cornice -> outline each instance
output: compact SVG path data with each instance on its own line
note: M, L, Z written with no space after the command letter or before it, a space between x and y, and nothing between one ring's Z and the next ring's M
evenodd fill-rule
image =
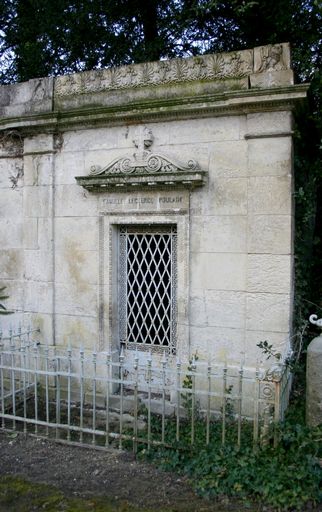
M19 130L23 135L41 131L53 132L65 131L69 129L87 129L98 125L109 126L120 125L126 123L141 123L149 121L153 122L191 118L246 114L256 112L262 112L294 109L297 102L305 99L309 84L302 84L262 89L263 88L201 94L193 96L177 94L175 98L164 98L156 100L150 99L123 105L94 107L35 114L26 114L22 116L0 119L0 130Z

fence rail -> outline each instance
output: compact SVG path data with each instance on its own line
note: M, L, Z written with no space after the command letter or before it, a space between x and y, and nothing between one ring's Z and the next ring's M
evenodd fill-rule
M240 445L251 441L255 446L262 442L278 442L277 432L271 434L271 425L282 419L287 405L291 376L287 367L277 364L268 371L262 367L250 368L244 365L237 366L226 363L212 363L198 360L196 356L185 362L170 356L137 351L131 354L88 351L42 344L36 331L20 329L17 333L10 332L6 337L0 336L0 420L2 429L17 430L42 436L47 436L70 443L78 443L105 447L131 445L136 452L141 444L149 449L153 446L178 446L188 439L191 445L202 442L205 446L217 440L223 444L230 442Z

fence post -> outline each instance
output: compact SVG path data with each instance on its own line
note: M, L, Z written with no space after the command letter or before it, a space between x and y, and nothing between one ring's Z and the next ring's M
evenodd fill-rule
M312 340L307 349L307 360L306 379L307 383L306 390L306 423L310 426L316 426L322 422L322 381L321 377L322 371L322 334ZM310 322L322 328L322 318L317 320L317 315L310 315Z

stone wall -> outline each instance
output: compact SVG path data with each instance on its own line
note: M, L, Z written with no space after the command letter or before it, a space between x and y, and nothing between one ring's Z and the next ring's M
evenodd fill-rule
M293 292L292 203L292 110L297 101L305 97L306 87L294 85L288 44L280 44L240 52L129 66L33 81L0 87L1 134L0 143L0 207L1 211L0 284L7 285L10 296L9 306L17 311L16 316L3 319L2 324L23 320L39 327L48 343L103 349L118 348L117 250L116 229L121 224L176 224L178 229L177 328L177 354L182 358L197 351L201 358L238 360L245 357L247 364L254 365L260 354L255 344L265 339L283 351L289 346ZM143 160L158 155L162 171L149 169ZM129 154L135 163L130 174L120 168ZM143 138L137 143L139 127Z

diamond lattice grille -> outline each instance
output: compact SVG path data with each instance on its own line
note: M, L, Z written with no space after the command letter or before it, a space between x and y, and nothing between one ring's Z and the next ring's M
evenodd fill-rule
M175 281L176 277L176 228L172 226L163 226L150 229L140 226L125 226L120 229L120 328L121 342L128 344L136 344L171 348L172 353L175 345L175 309L176 305L175 296L176 285Z

